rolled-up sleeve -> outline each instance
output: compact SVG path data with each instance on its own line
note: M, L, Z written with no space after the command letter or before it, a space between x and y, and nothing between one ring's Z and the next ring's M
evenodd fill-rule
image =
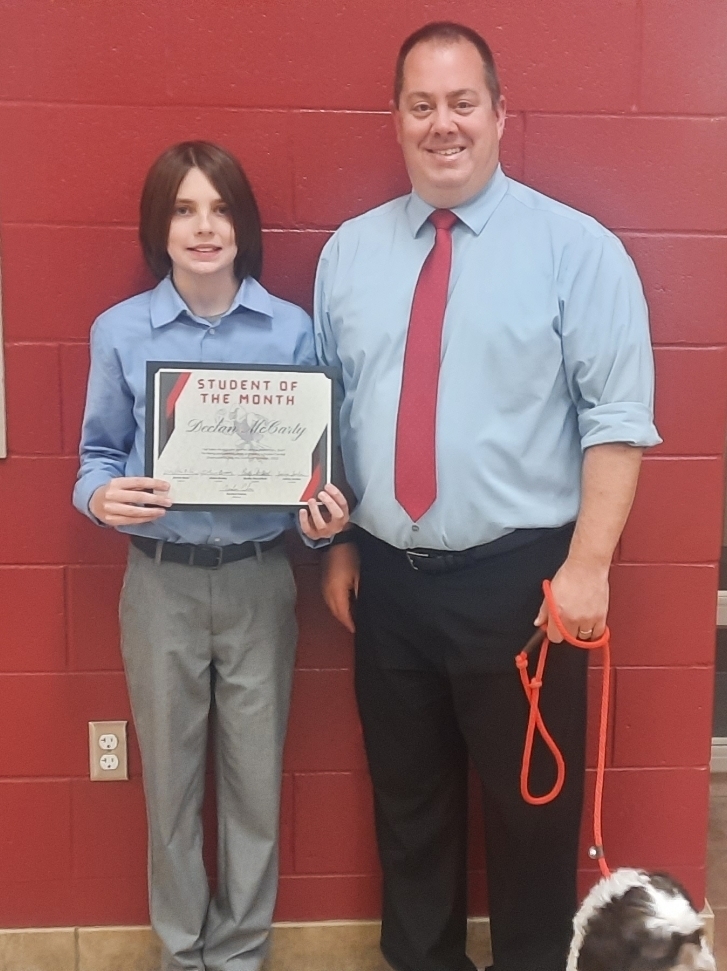
M563 358L569 390L577 410L581 442L584 449L598 444L621 442L641 447L655 446L661 442L653 420L654 370L648 323L648 310L640 281L633 263L618 239L610 234L588 237L578 259L565 260L562 265L568 268L559 279L559 293Z

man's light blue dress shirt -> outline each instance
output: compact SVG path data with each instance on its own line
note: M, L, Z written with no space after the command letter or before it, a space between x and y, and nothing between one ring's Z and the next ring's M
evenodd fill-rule
M133 297L109 309L96 320L91 331L91 366L81 443L81 466L73 497L76 508L94 520L87 507L95 490L115 477L144 475L144 450L146 362L150 360L183 362L316 365L312 324L304 310L271 295L250 276L243 281L229 310L214 324L192 314L168 277L152 290ZM238 510L207 512L169 511L157 521L120 530L174 542L221 545L268 540L295 524L292 513L242 511Z
M623 442L638 446L655 446L660 440L653 423L653 363L646 305L635 267L618 239L595 220L510 179L499 168L479 195L453 210L460 219L453 229L453 261L444 327L437 418L437 499L417 523L413 523L394 497L394 441L406 336L415 283L434 240L430 206L413 192L344 223L323 249L316 280L315 319L317 350L323 363L342 368L341 440L346 476L359 502L351 520L396 548L464 549L488 542L518 528L558 527L577 518L583 448L604 443Z

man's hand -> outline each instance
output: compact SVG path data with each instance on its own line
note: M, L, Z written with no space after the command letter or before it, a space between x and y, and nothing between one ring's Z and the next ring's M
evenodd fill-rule
M571 635L581 640L593 640L599 638L605 629L609 600L608 569L588 567L572 562L569 557L556 574L551 583L552 594L562 623ZM545 599L535 622L538 627L547 623L547 638L554 643L560 642L564 639L550 614Z
M135 525L151 522L164 516L166 509L173 504L166 494L170 488L166 481L145 477L118 477L95 490L89 503L89 509L97 519L109 526Z
M641 460L641 449L622 443L607 443L587 448L583 460L581 505L567 559L555 575L551 584L553 596L562 622L569 633L581 640L595 640L604 632L609 600L608 574L613 553L622 531L633 501ZM543 602L535 624L540 626L547 621L549 640L560 643L563 639Z
M347 500L341 491L329 482L317 497L308 500L307 509L299 510L299 519L301 530L309 539L316 540L330 538L342 530L349 520L349 510ZM325 507L324 511L320 510L319 503Z
M351 609L352 599L357 597L360 571L358 550L353 542L332 546L323 556L322 577L322 588L324 600L334 617L351 633L356 633Z

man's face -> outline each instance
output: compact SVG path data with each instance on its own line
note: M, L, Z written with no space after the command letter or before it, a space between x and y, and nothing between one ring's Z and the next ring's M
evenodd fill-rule
M398 106L392 106L397 136L413 188L426 202L438 208L450 208L464 202L478 193L487 183L497 167L499 155L499 142L504 128L505 103L503 98L495 108L486 84L483 62L478 51L470 42L464 40L444 45L437 41L419 43L408 54L404 63L403 87Z

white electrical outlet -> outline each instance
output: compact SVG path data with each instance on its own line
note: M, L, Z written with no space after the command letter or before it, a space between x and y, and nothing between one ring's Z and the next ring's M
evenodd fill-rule
M128 779L127 748L127 721L114 721L112 722L89 722L89 737L90 777L92 781L115 781Z

